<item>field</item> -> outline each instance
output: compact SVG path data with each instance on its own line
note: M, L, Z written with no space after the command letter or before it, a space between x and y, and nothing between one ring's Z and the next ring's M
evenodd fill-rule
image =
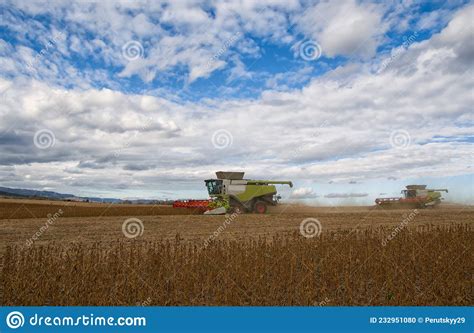
M52 202L28 200L1 200L0 205L0 253L2 257L2 273L0 279L1 305L316 305L473 305L473 273L474 207L446 205L430 210L383 210L370 207L314 207L283 205L264 215L254 214L219 216L185 215L193 212L162 206L114 205Z
M90 217L113 216L124 216L129 214L152 215L171 215L190 214L189 210L183 209L174 209L170 206L148 205L133 205L121 204L112 205L97 203L69 202L42 200L28 200L6 199L0 199L0 220L5 219L45 218L61 209L64 212L60 215L63 217Z

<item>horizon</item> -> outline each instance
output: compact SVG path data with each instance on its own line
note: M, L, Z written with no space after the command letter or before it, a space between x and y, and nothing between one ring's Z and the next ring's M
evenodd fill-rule
M309 199L307 198L301 199L291 191L284 191L285 195L279 200L283 204L299 204L317 207L330 207L353 206L374 206L375 197L372 198L368 193L357 193L353 192L348 195L333 192L325 195L317 195L313 193L313 197ZM57 192L50 189L40 190L21 188L8 188L10 189L19 190L42 191L51 191L63 195L67 194L79 198L88 198L109 199L125 201L129 200L134 201L146 200L147 201L168 201L192 199L206 199L204 194L200 196L198 194L192 197L134 197L126 197L128 196L117 197L102 195L102 196L94 194L88 195L79 195L75 193L67 193ZM443 193L443 202L446 204L472 205L473 203L466 201L459 200L457 196L450 198L449 193ZM396 190L390 193L379 193L378 197L401 197L400 191ZM65 200L63 199L56 199L48 198L52 200ZM428 188L436 188L434 187L428 186ZM322 198L324 202L320 202ZM305 188L299 188L305 190ZM436 187L437 189L441 187Z

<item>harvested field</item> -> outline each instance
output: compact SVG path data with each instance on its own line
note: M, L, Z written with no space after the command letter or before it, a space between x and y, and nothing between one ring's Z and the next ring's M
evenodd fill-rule
M139 218L143 223L143 233L139 239L149 241L167 239L174 240L177 233L183 241L201 244L220 227L226 227L219 234L219 239L244 240L251 237L272 236L277 233L291 233L298 230L303 218L316 218L320 221L322 232L341 229L360 230L384 226L395 227L401 224L406 216L410 214L411 210L382 210L371 207L316 207L282 205L269 214L264 215L246 214L231 218L225 216L181 215L160 215L160 208L156 209L157 215L146 215L147 210L138 211L134 208L122 216L107 216L103 215L84 217L67 217L61 215L49 225L46 230L33 242L38 245L47 244L53 241L58 243L85 242L113 242L125 239L122 229L123 222L129 218ZM406 228L431 225L435 226L474 222L474 207L447 206L432 210L418 210L416 216L407 224ZM33 219L0 219L0 254L8 244L25 245L42 227L46 226L48 219L46 217ZM45 205L44 210L53 216L62 207ZM175 209L180 213L193 213L185 209ZM87 211L87 206L83 205L82 209ZM165 207L166 211L173 208Z
M188 304L269 305L306 305L322 303L326 305L472 305L472 251L474 210L472 206L443 205L435 209L417 210L384 210L371 207L315 207L283 205L274 209L267 215L252 214L220 216L186 215L168 215L170 207L127 205L116 207L125 210L121 216L109 216L100 212L108 207L101 204L79 204L69 214L85 214L97 207L96 216L74 216L57 213L60 208L65 213L67 206L41 203L46 218L0 218L0 253L3 265L0 280L0 302L5 305L82 305L103 304L134 305L138 303L168 305ZM319 220L320 237L306 238L300 232L300 225L307 218ZM143 228L136 238L128 239L121 228L128 219L140 220ZM41 204L20 201L0 211L5 216L27 204ZM191 214L191 211L176 209L177 214Z

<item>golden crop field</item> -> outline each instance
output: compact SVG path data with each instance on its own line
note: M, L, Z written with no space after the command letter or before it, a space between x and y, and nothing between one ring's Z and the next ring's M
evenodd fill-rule
M473 207L446 206L431 210L379 210L368 207L339 207L319 208L295 206L285 206L266 215L247 214L234 216L166 215L169 211L154 210L155 215L137 214L137 207L123 216L70 217L61 215L44 229L46 218L0 219L0 253L2 257L2 271L0 277L1 305L306 305L473 305L473 257L472 253L474 212ZM125 236L124 221L139 220L143 228L140 234L131 238ZM319 230L300 229L303 221L316 219ZM42 207L50 216L59 210L57 206Z

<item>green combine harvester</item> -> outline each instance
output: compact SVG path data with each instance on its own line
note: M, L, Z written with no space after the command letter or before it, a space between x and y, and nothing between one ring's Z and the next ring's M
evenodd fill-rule
M443 199L441 192L448 192L448 189L427 189L425 185L407 185L405 190L401 190L402 197L381 198L377 198L375 202L377 206L387 208L425 208L434 207L440 204Z
M205 214L223 214L229 212L235 212L239 213L254 212L260 214L264 214L267 210L267 206L276 206L281 197L277 195L277 190L275 185L288 185L293 188L292 181L264 180L256 180L244 179L244 172L228 172L218 171L216 174L217 179L207 179L205 182L209 195L212 199L209 204L210 210L206 211Z

